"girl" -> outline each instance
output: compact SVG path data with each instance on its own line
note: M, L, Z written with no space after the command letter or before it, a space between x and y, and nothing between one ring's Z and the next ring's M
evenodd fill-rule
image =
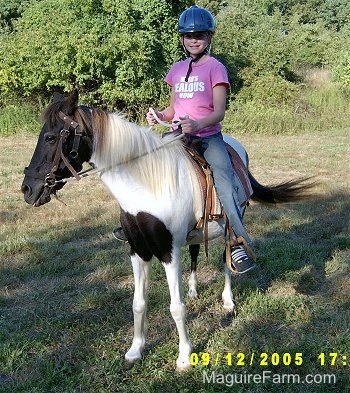
M158 119L168 121L178 121L183 132L192 139L199 139L201 143L200 152L209 164L213 173L214 183L221 203L236 237L242 236L249 243L250 239L242 223L237 193L237 184L229 156L224 143L221 131L222 127L220 123L224 118L226 106L226 91L230 87L226 67L209 54L212 39L215 28L215 21L213 15L206 9L194 5L183 12L179 19L178 28L187 59L176 63L172 66L165 78L165 82L171 86L171 94L169 106L161 111L156 111ZM238 273L245 273L256 266L253 260L246 252L243 246L238 244L231 249L231 259L233 267ZM153 126L158 122L150 111L146 117L149 125ZM116 238L121 238L120 227L114 231Z

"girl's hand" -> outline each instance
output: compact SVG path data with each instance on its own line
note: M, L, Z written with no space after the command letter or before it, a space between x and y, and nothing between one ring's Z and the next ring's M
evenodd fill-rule
M199 130L199 126L197 121L190 119L188 115L182 118L180 116L180 122L182 130L183 133L187 133L188 134L193 133Z
M158 122L154 117L153 114L149 111L146 116L146 119L149 125L149 126L153 126L159 123ZM155 111L156 114L160 120L163 120L164 116L162 112Z

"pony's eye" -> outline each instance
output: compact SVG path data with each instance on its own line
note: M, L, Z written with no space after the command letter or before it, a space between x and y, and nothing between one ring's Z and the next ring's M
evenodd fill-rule
M45 142L48 143L52 144L56 142L57 138L55 135L46 135L45 138Z

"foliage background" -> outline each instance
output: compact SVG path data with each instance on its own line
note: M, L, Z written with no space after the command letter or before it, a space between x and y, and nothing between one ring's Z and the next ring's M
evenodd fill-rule
M193 4L191 1L141 0L122 1L117 0L0 0L0 107L20 102L22 107L47 103L54 91L67 92L78 86L84 103L125 112L134 120L141 121L148 106L159 107L166 105L169 93L163 79L171 64L183 57L177 30L177 18L183 9ZM312 120L305 125L314 129L331 126L343 127L349 114L346 104L350 82L350 3L346 0L219 0L215 1L197 1L198 5L205 6L217 16L217 29L212 53L227 65L232 84L226 122L228 131L243 132L271 132L271 122L275 123L274 132L288 132L303 128L305 117ZM316 97L307 89L310 73L316 69L322 77L326 75L327 86ZM334 113L335 123L318 122L325 112L336 96L338 113ZM0 120L0 129L5 132Z

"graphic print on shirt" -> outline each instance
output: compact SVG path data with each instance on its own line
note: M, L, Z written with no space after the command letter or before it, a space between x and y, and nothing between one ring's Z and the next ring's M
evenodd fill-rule
M178 97L184 99L188 98L189 99L193 98L194 93L197 92L204 92L205 90L205 84L203 81L199 81L199 80L198 76L191 76L188 78L188 82L185 82L185 77L181 77L180 82L175 84L175 92L179 94Z

